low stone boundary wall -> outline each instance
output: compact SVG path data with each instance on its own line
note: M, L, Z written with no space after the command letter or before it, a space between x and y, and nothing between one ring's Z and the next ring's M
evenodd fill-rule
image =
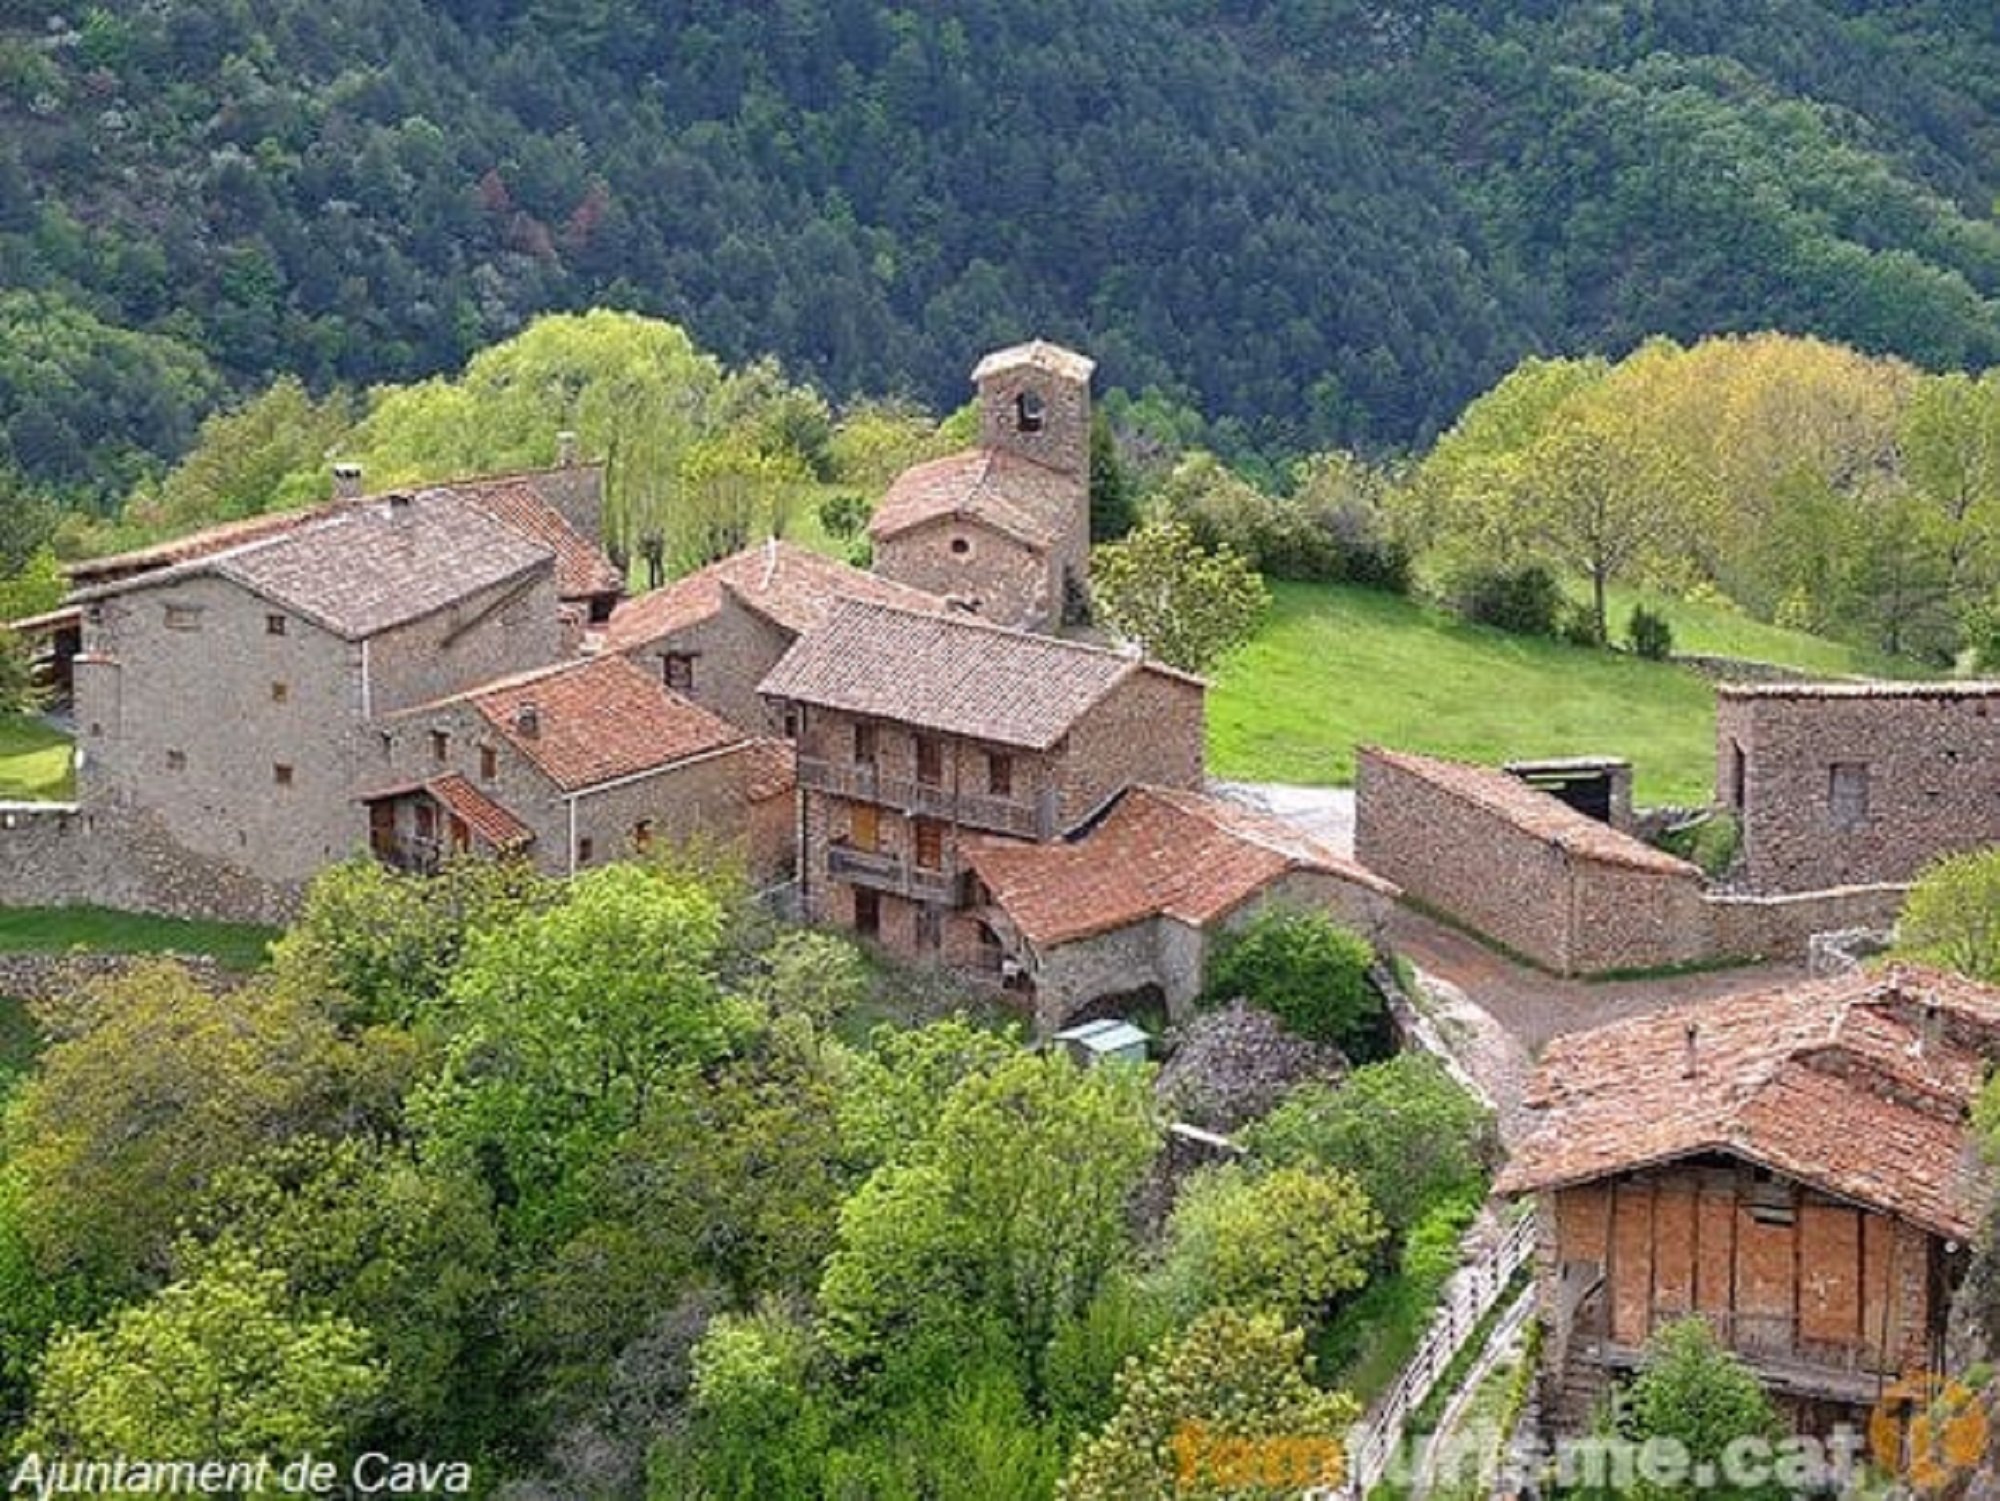
M205 989L228 990L240 984L243 977L219 964L212 956L173 953L133 954L36 952L30 953L0 953L0 995L31 1001L63 997L98 980L119 976L140 964L170 960L186 968Z
M296 888L263 881L213 859L190 852L145 815L65 803L0 802L0 905L24 907L88 905L188 919L284 924L297 914L302 893Z
M1911 888L1904 884L1868 884L1770 896L1710 892L1704 899L1713 926L1710 946L1717 958L1758 957L1806 959L1814 935L1839 930L1891 928Z

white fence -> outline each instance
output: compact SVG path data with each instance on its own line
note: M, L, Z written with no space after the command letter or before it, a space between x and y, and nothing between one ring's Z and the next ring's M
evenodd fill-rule
M1441 1307L1436 1311L1419 1347L1350 1448L1345 1494L1362 1497L1383 1477L1411 1415L1422 1405L1444 1372L1535 1249L1535 1218L1528 1214L1512 1225L1503 1239L1480 1258L1454 1274Z

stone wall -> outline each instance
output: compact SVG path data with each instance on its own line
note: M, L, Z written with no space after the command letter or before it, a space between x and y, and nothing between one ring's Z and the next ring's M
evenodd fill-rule
M720 611L662 637L631 648L625 654L657 681L666 682L665 659L670 653L692 657L692 683L683 695L751 734L770 735L782 728L774 708L757 693L757 688L796 638L743 606L726 589Z
M32 1002L68 996L100 980L121 976L137 965L168 960L181 966L204 988L213 991L230 990L242 984L244 976L223 966L210 955L171 953L127 954L101 953L0 953L0 994Z
M1061 561L1055 554L1035 549L972 517L945 517L913 527L875 543L874 571L881 576L937 595L968 601L982 618L1001 625L1032 630L1054 630L1062 610Z
M1485 808L1363 751L1358 762L1355 853L1364 866L1400 884L1408 895L1556 974L1583 975L1760 958L1804 959L1812 934L1836 929L1892 924L1908 888L1888 882L1778 895L1758 895L1708 890L1697 872L1641 869L1569 851Z
M1069 829L1099 810L1112 795L1134 784L1199 791L1204 785L1205 725L1205 688L1199 681L1166 671L1148 670L1130 673L1073 727L1059 756L1060 820Z
M241 869L183 847L158 819L141 812L96 812L59 804L0 804L0 906L92 905L185 918L282 924L297 914L303 892L300 884L265 881Z
M1908 881L1938 855L2000 842L2000 799L1993 791L2000 774L2000 690L1989 685L1933 684L1840 689L1725 687L1719 693L1717 720L1718 801L1742 816L1744 881L1751 890L1770 893Z

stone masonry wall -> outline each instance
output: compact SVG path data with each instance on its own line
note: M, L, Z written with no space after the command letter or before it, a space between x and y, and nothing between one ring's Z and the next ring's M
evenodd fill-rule
M1751 889L1769 894L1911 880L1934 857L2000 841L2000 691L1946 683L1848 696L1724 687L1719 696L1717 720L1718 800L1742 817L1745 882Z
M1059 622L1062 605L1060 562L1049 553L1038 551L975 519L946 517L919 525L875 544L874 570L884 577L934 594L975 602L979 617L1006 626L1034 630L1053 630Z
M303 889L298 884L266 881L228 863L186 849L157 818L139 811L87 811L72 804L0 804L0 906L92 905L185 918L283 924L297 914Z
M757 687L793 642L793 637L726 596L721 611L684 629L632 649L625 654L657 681L666 682L664 659L669 653L693 656L692 685L684 695L752 735L774 734L780 726L770 705L757 694Z
M1059 760L1060 818L1065 830L1094 814L1116 791L1138 784L1197 791L1204 786L1205 692L1202 683L1163 672L1144 671L1131 673L1073 727L1063 746Z

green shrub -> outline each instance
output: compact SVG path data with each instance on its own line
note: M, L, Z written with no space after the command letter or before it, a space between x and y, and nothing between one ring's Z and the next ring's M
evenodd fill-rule
M1627 625L1627 639L1633 653L1648 660L1664 660L1671 655L1673 647L1673 634L1670 622L1662 615L1641 605L1634 607Z
M828 536L837 540L849 540L858 536L869 520L871 507L865 497L854 493L840 493L823 498L816 509L822 527Z
M1374 957L1368 941L1315 912L1274 908L1259 915L1247 927L1224 941L1210 967L1206 997L1215 1004L1241 997L1272 1012L1297 1036L1338 1045L1353 1058L1381 1058L1389 1049L1386 1004L1367 973Z
M1558 638L1570 645L1588 648L1598 648L1606 645L1595 615L1588 605L1566 600L1558 610L1557 631Z
M1733 865L1740 847L1740 823L1734 814L1716 812L1663 834L1658 842L1662 849L1699 866L1711 880L1721 879Z
M1560 585L1551 571L1537 563L1517 568L1478 568L1462 574L1450 589L1450 604L1466 620L1522 635L1555 636L1564 599Z
M1417 1226L1442 1206L1478 1202L1484 1196L1488 1162L1496 1151L1492 1115L1434 1060L1419 1052L1360 1067L1339 1087L1309 1082L1291 1091L1273 1112L1244 1131L1243 1142L1258 1159L1279 1164L1306 1162L1355 1175L1398 1239L1414 1239Z

